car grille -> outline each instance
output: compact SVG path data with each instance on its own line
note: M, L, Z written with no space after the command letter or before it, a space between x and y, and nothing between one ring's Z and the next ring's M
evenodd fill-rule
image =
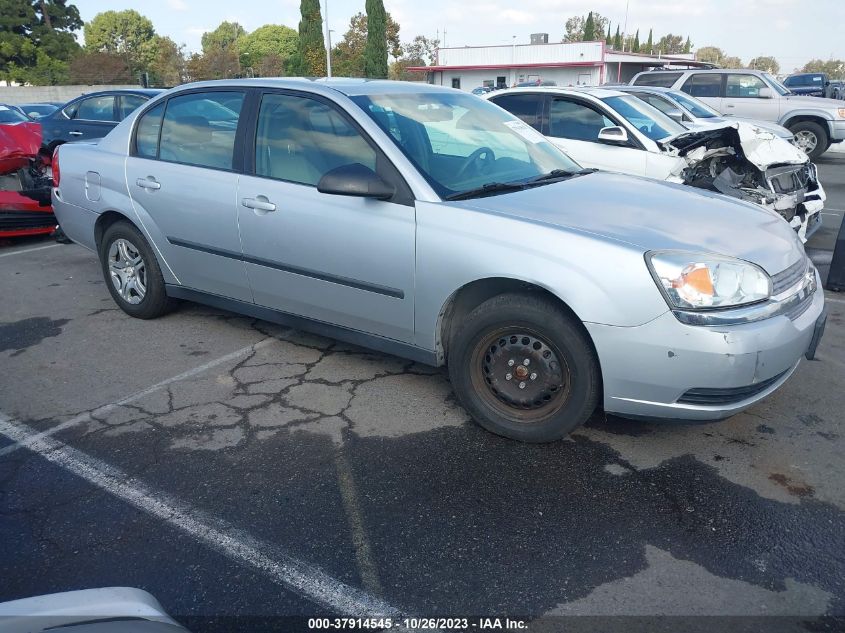
M782 194L793 193L801 190L805 190L811 178L811 173L812 169L809 163L797 168L793 166L789 167L774 168L767 171L767 177L772 189L775 193Z
M798 283L807 271L808 261L806 257L802 258L781 272L772 277L773 288L772 295L776 296Z
M788 372L784 371L776 376L754 384L735 388L695 388L687 391L676 401L680 404L707 405L712 406L736 404L763 392L783 377Z
M0 213L0 231L6 231L52 227L57 224L54 214L45 212L14 212L10 213Z

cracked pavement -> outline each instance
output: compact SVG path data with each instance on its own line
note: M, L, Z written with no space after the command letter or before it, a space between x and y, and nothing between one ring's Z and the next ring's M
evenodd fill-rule
M55 431L52 437L125 472L127 476L294 555L343 582L422 615L520 615L530 620L571 615L656 615L799 616L805 620L772 620L770 630L802 630L807 617L845 616L845 439L840 418L845 406L845 297L829 304L829 324L817 361L804 363L783 389L747 412L720 423L695 425L637 423L598 415L566 441L540 446L522 445L489 434L473 424L455 400L444 371L190 303L156 322L132 320L113 307L93 255L76 246L62 246L7 258L0 263L0 296L8 298L0 310L0 411L38 431ZM156 596L168 612L199 630L228 630L230 616L325 615L301 596L283 589L160 521L0 436L0 601L56 591L111 585L141 587Z

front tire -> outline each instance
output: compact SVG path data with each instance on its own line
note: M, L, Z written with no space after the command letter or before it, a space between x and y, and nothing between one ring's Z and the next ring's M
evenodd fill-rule
M159 317L170 310L172 303L167 296L163 276L155 256L147 241L137 228L128 222L118 221L107 228L101 241L99 254L102 269L106 284L115 302L127 314L135 318L148 319Z
M801 121L790 126L789 129L793 133L795 145L804 151L812 161L823 154L829 147L829 138L826 130L820 125L812 121Z
M587 420L599 403L601 380L598 360L587 334L580 323L553 301L539 294L520 293L496 296L482 303L465 318L450 344L448 363L451 382L462 405L481 426L494 433L516 440L534 443L553 441L564 437Z

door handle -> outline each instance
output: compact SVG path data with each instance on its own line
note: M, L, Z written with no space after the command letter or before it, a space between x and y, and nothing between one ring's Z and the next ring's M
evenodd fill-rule
M152 176L148 178L138 178L136 181L136 186L147 189L152 190L157 190L161 188L161 184L153 179Z
M725 107L728 108L733 108L736 106L732 104L726 104Z
M267 197L260 195L255 198L243 198L241 202L243 206L249 208L260 211L271 212L276 210L276 205L270 202Z
M76 136L80 136L84 133L80 131L71 131L70 130L69 135Z

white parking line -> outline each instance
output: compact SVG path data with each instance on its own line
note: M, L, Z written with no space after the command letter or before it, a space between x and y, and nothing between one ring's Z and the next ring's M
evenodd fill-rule
M102 416L119 407L141 399L171 384L197 375L219 365L243 356L252 351L262 348L276 340L272 338L265 338L257 343L245 347L176 375L114 403L108 404L78 415L44 431L35 434L30 440L33 441L49 436L71 427L91 420L93 415ZM22 447L28 447L27 444L17 443L0 449L0 458Z
M6 415L0 413L0 433L74 475L178 529L238 563L264 574L274 582L335 613L357 617L399 617L402 612L378 598L329 576L321 570L247 534L230 524L208 515L202 510L181 502L136 480L127 473L67 445L54 438L42 436L26 425L12 422Z
M826 297L825 300L826 303L830 303L845 304L845 299L841 299L835 298Z
M839 217L839 213L832 213L822 212L819 214L823 215L837 217Z
M56 247L62 245L57 243L53 244L25 249L2 253L0 253L0 258L37 251L43 250Z

